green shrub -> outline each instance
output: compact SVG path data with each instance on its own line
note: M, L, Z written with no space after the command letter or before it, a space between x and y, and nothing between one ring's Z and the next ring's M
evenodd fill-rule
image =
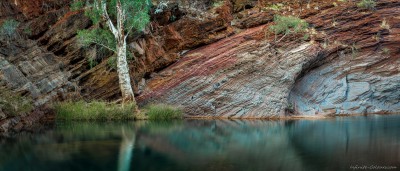
M83 1L79 0L76 0L72 3L71 3L70 7L71 11L76 11L82 9L83 6L85 5Z
M23 32L25 35L30 36L32 35L32 30L28 27L24 29Z
M111 69L117 70L117 58L114 56L110 57L107 61L107 66Z
M350 46L352 54L352 58L356 57L358 55L359 49L359 47L355 44L357 43L353 43L351 47Z
M98 61L97 63L96 59L92 58L89 58L87 59L89 64L90 69L94 68L97 64L98 66Z
M4 87L0 87L0 108L8 117L17 116L26 113L30 112L33 108L33 103L31 99L27 97L24 97L20 95L15 93L8 89Z
M294 33L294 34L297 33L306 31L308 27L309 26L307 22L297 17L291 16L285 16L275 15L274 19L275 25L270 26L269 29L269 30L275 34L275 39L278 34L284 34L284 36Z
M183 114L182 110L172 106L163 104L158 104L154 105L155 104L151 105L145 106L146 114L150 120L164 120L181 119L183 118Z
M56 119L61 120L129 120L134 119L134 113L136 105L132 104L124 104L124 105L99 101L88 102L82 101L75 102L61 102L54 105L56 112Z
M9 19L11 20L5 20L1 26L0 27L0 36L9 39L13 39L18 37L19 36L19 32L18 34L17 29L20 23L17 21L13 19Z
M273 4L266 8L268 9L276 11L280 11L284 6L284 4L280 3L276 3L278 4Z
M376 4L375 0L361 0L358 4L357 2L357 6L360 8L367 9L371 9L371 10L375 8Z
M390 49L389 49L385 47L385 48L382 49L382 51L385 55L389 55L390 53Z
M214 9L215 8L220 7L224 4L224 1L218 0L219 1L214 1L212 5Z

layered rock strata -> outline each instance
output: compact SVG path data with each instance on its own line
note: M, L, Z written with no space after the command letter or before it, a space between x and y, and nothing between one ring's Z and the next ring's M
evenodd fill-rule
M243 32L215 43L193 50L184 55L178 62L164 70L148 82L148 90L138 98L142 103L155 102L167 103L182 106L187 114L194 117L255 118L285 117L289 115L313 116L335 114L400 113L400 63L399 48L400 18L393 15L400 10L400 3L396 1L380 1L374 10L361 9L352 3L341 4L337 6L330 4L320 7L319 11L313 10L305 11L302 15L314 30L309 41L287 41L277 43L273 40L263 37L266 29L271 23L259 27L248 29Z

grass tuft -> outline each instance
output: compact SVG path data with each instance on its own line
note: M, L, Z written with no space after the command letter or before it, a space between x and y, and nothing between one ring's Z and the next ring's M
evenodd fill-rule
M295 34L300 32L304 32L308 29L309 25L306 21L294 16L285 16L275 15L274 19L275 25L271 25L269 28L270 31L275 34L275 40L277 39L277 35L280 34L284 34L284 35L281 39L287 35L291 34Z
M76 102L61 102L54 105L56 112L56 119L59 120L130 120L134 119L135 104L124 104L124 105L99 101L95 101L88 103L84 101L78 101Z
M216 8L223 6L221 5L224 5L224 1L214 1L212 5L215 9Z
M6 115L6 117L11 117L16 116L30 112L33 108L33 104L32 99L20 95L13 92L7 88L3 87L0 87L0 110L3 111Z
M375 0L361 0L358 4L357 2L357 6L360 8L373 10L375 8L376 4Z
M182 119L183 117L183 113L180 109L173 106L162 104L153 104L145 107L146 113L146 114L150 120L163 120Z
M276 34L281 34L281 33L285 34L296 33L303 31L305 31L308 27L308 23L305 21L297 17L291 16L284 16L276 15L274 18L275 25L270 26L270 31L271 31Z

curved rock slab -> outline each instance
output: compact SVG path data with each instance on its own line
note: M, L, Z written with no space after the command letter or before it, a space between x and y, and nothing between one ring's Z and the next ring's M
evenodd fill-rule
M310 115L319 114L354 114L377 113L395 113L400 111L400 69L399 71L400 62L399 58L395 59L389 59L392 57L376 54L367 54L357 57L351 60L352 56L345 56L329 62L318 68L310 72L296 82L295 86L290 95L290 101L298 113Z
M329 44L330 52L322 59L314 63L313 70L304 71L303 77L299 78L290 94L290 102L298 114L308 115L323 114L355 114L378 113L400 113L400 56L399 52L400 36L400 18L392 14L397 14L400 10L400 2L387 0L377 3L376 9L364 11L356 9L352 6L338 10L334 8L326 10L319 15L313 16L308 19L317 28L325 32L323 43ZM331 20L324 20L329 17Z
M178 62L160 73L148 83L149 90L139 97L139 102L150 102L148 101L167 103L183 106L186 113L192 116L209 117L250 118L258 118L278 116L284 116L287 103L287 98L295 80L302 70L302 68L309 65L308 62L317 57L320 47L307 43L291 46L289 50L282 53L278 52L266 41L262 41L264 26L250 29L242 33L215 43L189 52Z

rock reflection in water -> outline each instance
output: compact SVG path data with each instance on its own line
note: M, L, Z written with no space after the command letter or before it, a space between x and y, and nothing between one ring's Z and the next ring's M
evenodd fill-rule
M17 170L100 170L153 170L158 171L169 170L173 171L186 170L255 170L349 170L351 165L371 165L400 167L400 115L384 116L374 115L365 117L348 117L323 120L271 121L252 120L248 121L208 120L192 120L169 122L153 122L147 121L119 123L81 123L57 124L55 129L40 134L18 135L13 138L3 139L0 144L1 151L0 158L0 170L12 171Z

